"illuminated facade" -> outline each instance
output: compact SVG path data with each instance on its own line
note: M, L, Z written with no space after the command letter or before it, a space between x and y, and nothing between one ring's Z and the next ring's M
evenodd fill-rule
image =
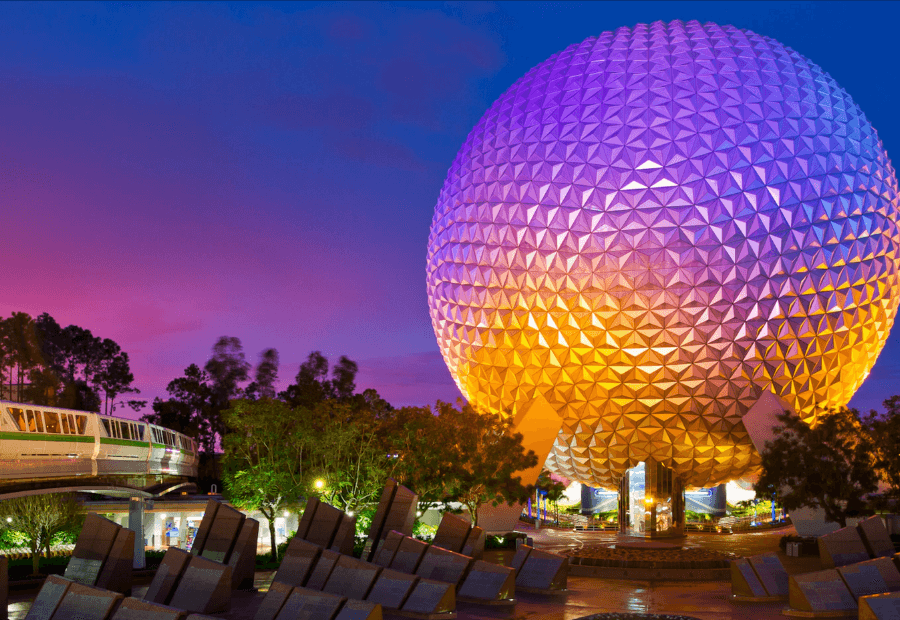
M427 290L433 325L442 353L461 391L481 409L516 414L540 396L561 416L562 427L546 463L550 470L595 487L616 488L626 470L646 461L670 468L685 487L712 486L754 470L760 461L740 418L765 390L773 392L810 421L825 407L845 405L875 362L895 317L898 301L898 191L895 173L872 126L851 98L818 66L772 39L726 25L672 22L618 29L573 45L530 70L493 104L469 135L451 167L435 208L427 256Z

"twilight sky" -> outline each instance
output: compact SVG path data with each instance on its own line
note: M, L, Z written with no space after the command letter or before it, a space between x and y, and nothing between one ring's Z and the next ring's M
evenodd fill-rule
M673 19L726 22L775 38L820 64L850 93L875 126L889 154L900 158L896 26L900 21L899 3L684 2L598 3L182 3L5 3L0 3L0 265L4 285L0 314L49 312L62 325L73 323L115 340L129 353L142 399L165 394L165 385L191 363L203 364L220 335L239 336L252 363L269 346L280 350L282 384L289 383L309 351L318 349L334 360L343 353L360 363L359 388L374 387L395 406L455 399L459 394L439 354L427 311L424 255L433 209L446 172L467 134L490 104L527 70L568 45L623 25ZM900 332L896 326L878 362L851 405L868 410L900 389Z

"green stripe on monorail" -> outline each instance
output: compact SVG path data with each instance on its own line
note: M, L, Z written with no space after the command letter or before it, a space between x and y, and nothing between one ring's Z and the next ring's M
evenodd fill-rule
M32 441L45 441L66 442L89 443L94 443L94 436L90 435L73 435L19 432L0 432L0 439Z
M144 441L138 441L121 439L113 438L101 437L100 440L101 444L111 444L116 445L137 447L148 448L148 442Z

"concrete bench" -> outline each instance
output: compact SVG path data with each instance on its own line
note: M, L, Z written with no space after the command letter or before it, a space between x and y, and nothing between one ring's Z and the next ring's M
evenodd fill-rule
M322 551L320 547L295 536L289 543L273 581L284 583L293 587L304 586L319 558Z
M193 541L190 554L227 565L231 568L231 589L251 590L253 585L259 524L255 519L248 518L238 510L211 498L207 503L203 518Z
M568 564L568 558L544 551L532 549L528 554L521 567L516 574L516 588L527 592L544 593L555 593L565 591L567 587Z
M173 607L191 612L204 614L225 612L229 610L231 603L232 579L231 568L227 565L198 556L193 556L174 587L174 591L168 604Z
M135 545L134 540L134 532L91 512L87 516L64 574L66 578L85 585L93 585L120 592L128 592L131 587Z
M46 579L26 616L27 620L107 620L115 607L124 596L120 593L82 584L66 578L50 575Z
M110 620L184 620L186 612L178 609L129 597L125 598L112 616Z
M900 591L900 572L891 559L883 557L836 568L851 593L856 600L868 595L895 592Z
M817 540L823 567L828 568L852 564L870 559L869 554L858 531L855 527L845 527L819 537Z
M365 600L368 594L382 570L381 567L347 555L341 555L331 572L322 590L326 592L347 597L348 599Z
M876 515L863 520L857 524L857 529L864 544L871 558L885 557L889 558L893 556L895 552L894 546L884 522L881 517Z
M813 612L842 612L848 614L855 613L858 608L857 602L849 591L837 570L832 569L799 575L790 575L789 580L789 608L781 612L786 615L801 615Z

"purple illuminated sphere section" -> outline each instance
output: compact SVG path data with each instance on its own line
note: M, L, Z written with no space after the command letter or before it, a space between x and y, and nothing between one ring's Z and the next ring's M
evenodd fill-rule
M650 457L671 466L689 486L711 485L755 471L760 460L740 419L765 391L775 394L811 422L824 408L845 405L873 366L894 320L898 299L898 191L895 173L872 126L851 98L818 66L772 39L729 26L675 22L618 29L569 47L529 71L491 106L466 140L450 170L436 206L428 247L427 290L433 325L445 360L461 390L477 406L497 413L518 412L541 396L565 421L546 465L554 472L594 486L613 487L626 469Z

